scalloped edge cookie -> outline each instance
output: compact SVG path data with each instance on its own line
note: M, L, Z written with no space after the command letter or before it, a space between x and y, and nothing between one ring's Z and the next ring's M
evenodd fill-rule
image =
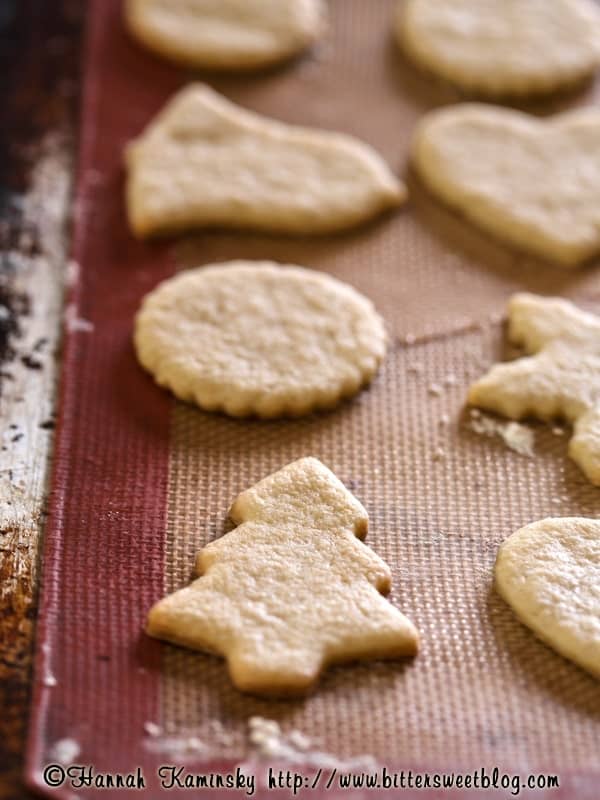
M264 262L235 261L187 270L159 285L144 299L136 318L134 340L138 359L160 385L168 388L180 399L193 402L208 411L221 411L236 417L256 416L264 418L306 415L316 410L333 408L343 399L354 395L373 378L385 354L387 339L383 322L370 301L352 287L328 275L301 267Z

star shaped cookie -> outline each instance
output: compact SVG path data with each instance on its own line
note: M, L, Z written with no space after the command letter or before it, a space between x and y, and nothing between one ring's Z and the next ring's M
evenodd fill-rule
M512 296L508 307L509 339L524 348L529 355L511 362L496 365L482 378L470 387L468 398L470 403L514 419L533 416L546 421L561 418L573 424L574 430L569 445L569 454L593 484L600 486L600 318L584 311L566 300L522 293Z

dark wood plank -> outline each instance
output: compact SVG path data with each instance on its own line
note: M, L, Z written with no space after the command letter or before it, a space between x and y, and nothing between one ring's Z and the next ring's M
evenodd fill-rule
M58 315L47 314L48 336L40 336L33 345L29 337L44 324L44 298L38 295L44 288L33 284L31 264L44 269L44 236L48 236L48 225L61 225L55 209L46 217L42 209L27 203L36 166L52 146L59 170L67 169L73 160L79 88L82 23L86 4L75 0L0 0L0 272L0 424L3 458L16 460L23 455L13 450L22 439L34 451L26 459L38 458L39 484L43 488L50 442L39 446L40 436L28 437L22 421L27 393L48 394L36 399L48 415L34 426L51 438L52 379L40 380L39 373L57 354L41 353L57 339ZM11 800L28 796L20 782L27 725L32 653L35 628L38 547L43 526L42 491L27 493L28 479L19 482L8 467L0 477L1 501L4 506L0 531L0 740L0 799ZM52 175L45 186L42 182L41 190L52 194ZM23 507L11 512L17 496ZM52 237L68 235L62 230L49 233ZM61 265L54 263L53 281Z

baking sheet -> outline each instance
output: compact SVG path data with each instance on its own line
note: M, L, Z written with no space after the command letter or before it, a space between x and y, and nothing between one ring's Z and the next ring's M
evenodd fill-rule
M148 774L173 754L147 733L149 722L157 726L166 743L192 736L202 745L187 760L188 767L235 763L248 757L248 720L253 714L277 720L285 731L300 730L325 752L342 759L367 755L384 764L433 770L490 768L561 775L562 791L547 794L557 797L591 797L599 779L600 695L597 682L534 639L491 588L491 572L499 542L521 525L547 515L600 515L600 494L566 457L567 437L534 422L535 456L529 459L471 431L464 400L469 383L505 354L502 317L507 298L517 289L563 295L600 309L600 289L593 266L570 274L506 249L435 203L405 168L411 130L426 109L461 99L453 89L428 79L405 64L390 39L391 1L331 0L331 31L312 53L287 66L250 77L199 76L237 102L285 121L353 133L376 147L412 188L409 206L356 231L320 239L293 239L209 231L180 241L136 243L126 228L122 198L122 150L188 76L139 49L122 30L118 0L90 2L74 256L82 269L70 296L50 521L46 536L28 780L44 792L43 767L55 757L57 742L77 742L77 763L93 764L98 771L126 771L143 764ZM424 647L415 661L332 668L309 699L271 703L242 695L232 688L221 660L154 642L141 633L147 609L158 597L189 582L196 551L226 529L226 510L238 491L303 454L319 456L356 494L370 514L369 544L390 564L395 581L391 599L419 626ZM178 269L231 258L270 258L323 270L346 280L371 297L385 318L392 338L388 357L372 388L333 412L291 422L234 421L174 401L137 367L131 345L131 319L143 294ZM540 115L574 102L594 102L594 86L536 109Z

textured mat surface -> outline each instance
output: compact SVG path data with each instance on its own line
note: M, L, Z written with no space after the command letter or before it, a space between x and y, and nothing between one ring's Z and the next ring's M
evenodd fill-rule
M195 766L247 757L247 719L254 714L278 720L284 730L300 729L324 751L341 758L369 754L385 764L424 766L433 769L490 767L564 775L563 791L547 796L571 798L576 775L589 775L577 784L577 798L592 797L600 736L600 693L597 682L538 642L514 617L490 586L497 544L519 526L547 515L600 515L600 494L566 457L566 438L534 422L535 455L528 459L508 449L500 440L474 434L464 404L467 385L505 353L501 320L507 297L515 290L559 293L600 310L597 270L566 273L512 252L477 231L429 198L410 174L411 199L408 207L356 232L314 241L209 232L178 242L139 244L127 233L122 202L122 149L187 77L140 50L122 31L117 0L91 1L74 255L82 271L70 300L74 314L94 326L71 325L66 342L51 514L45 549L34 706L28 767L31 784L44 791L41 771L63 739L77 742L77 762L114 772L163 764L173 742L192 735L200 744ZM152 601L189 581L196 551L226 529L226 510L237 493L294 458L311 454L323 459L366 506L371 522L368 542L393 567L393 599L421 630L424 649L414 662L351 666L328 671L316 693L302 702L272 703L242 696L232 688L221 660L153 642L140 631ZM335 412L292 422L238 422L174 402L137 367L131 347L131 319L142 295L178 268L237 257L271 258L325 270L348 281L370 296L386 319L391 337L390 353L373 387ZM234 100L287 121L352 132L373 145L403 174L411 129L426 109L461 98L407 66L391 42L389 21L394 2L334 1L330 35L310 55L282 69L246 78L203 77ZM165 737L148 737L147 722L158 725ZM576 100L593 102L593 88Z

